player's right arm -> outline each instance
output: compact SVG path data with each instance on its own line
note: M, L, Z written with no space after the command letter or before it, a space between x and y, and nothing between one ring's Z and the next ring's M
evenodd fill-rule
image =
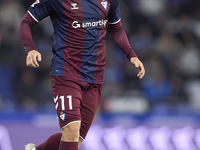
M31 30L32 26L39 22L43 19L51 14L54 10L55 4L54 5L55 0L36 0L31 6L19 24L17 29L19 37L24 47L27 54L26 63L27 66L32 68L36 68L39 67L38 61L41 61L41 55L36 49L33 43L32 38Z
M42 57L41 59L41 55L38 51L34 50L32 50L28 52L28 54L26 58L26 66L33 68L38 68L39 66L38 61L41 61Z
M34 45L32 39L31 28L34 24L38 23L33 19L32 19L30 15L27 12L19 24L17 29L19 37L24 47L27 54L26 61L26 66L33 68L35 68L39 67L38 61L36 60L41 61L41 55L36 49Z

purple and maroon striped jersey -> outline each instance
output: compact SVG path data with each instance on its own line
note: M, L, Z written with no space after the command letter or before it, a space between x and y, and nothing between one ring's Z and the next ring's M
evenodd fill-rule
M118 5L118 0L38 0L32 4L28 11L28 12L35 21L39 22L46 17L50 16L53 26L54 30L53 45L53 55L51 65L51 76L63 76L75 80L79 80L84 81L90 83L103 83L104 79L105 61L106 54L105 41L106 31L108 27L108 24L117 24L120 20L120 13Z

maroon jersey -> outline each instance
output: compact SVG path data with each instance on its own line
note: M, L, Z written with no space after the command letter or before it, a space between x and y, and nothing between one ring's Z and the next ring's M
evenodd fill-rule
M53 41L53 55L51 67L51 76L63 76L74 79L84 81L90 83L101 83L103 82L105 66L105 58L106 54L105 41L106 32L108 23L114 24L120 21L120 15L117 0L80 0L76 1L72 0L37 0L29 9L29 13L37 22L41 21L44 17L50 16L55 31Z
M31 22L37 22L41 21L44 17L50 16L53 26L54 30L53 45L53 55L51 65L51 76L62 76L66 77L70 79L92 83L103 83L104 79L105 62L106 54L105 41L106 31L108 30L112 38L129 59L132 57L136 56L133 51L129 44L125 33L121 25L120 18L120 13L118 5L118 0L77 0L79 1L71 0L38 0L32 4L28 11L27 15L24 18L21 23L21 27L18 32L23 44L26 50L28 46L28 51L34 49L34 46L30 46L32 41L30 34L30 26ZM34 20L30 22L30 20ZM29 22L29 24L25 23Z

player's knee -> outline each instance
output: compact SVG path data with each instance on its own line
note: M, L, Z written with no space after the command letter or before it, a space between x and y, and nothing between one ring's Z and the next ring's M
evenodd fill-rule
M72 123L67 126L63 128L62 133L62 139L63 141L72 142L78 142L79 140L80 123L81 122L74 122L76 123Z

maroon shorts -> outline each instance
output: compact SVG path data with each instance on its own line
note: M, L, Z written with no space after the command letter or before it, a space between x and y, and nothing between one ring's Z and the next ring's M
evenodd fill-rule
M80 135L81 138L84 139L91 125L97 109L101 95L103 84L90 84L86 82L80 81L75 81L67 79L63 77L52 76L51 80L51 84L53 97L55 106L59 120L60 128L63 129L63 128L71 123L76 122L81 122Z

